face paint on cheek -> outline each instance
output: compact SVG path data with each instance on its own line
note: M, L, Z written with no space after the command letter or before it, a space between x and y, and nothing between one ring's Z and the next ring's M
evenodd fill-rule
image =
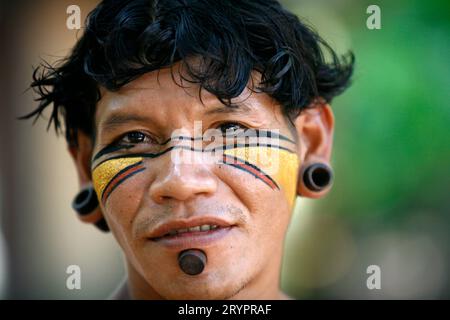
M263 147L258 146L252 147L234 148L225 150L223 163L251 174L263 182L274 190L280 190L284 192L290 206L294 204L297 191L297 177L298 169L300 165L298 157L295 152L275 147Z
M125 158L118 158L104 161L93 169L93 182L94 188L100 201L101 201L104 206L108 198L117 187L130 178L139 173L145 170L142 157L129 157Z

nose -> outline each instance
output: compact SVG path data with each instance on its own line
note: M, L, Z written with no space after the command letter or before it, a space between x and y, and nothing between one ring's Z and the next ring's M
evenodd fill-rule
M149 190L151 198L157 203L161 204L165 201L170 200L187 201L196 196L201 195L209 195L214 193L217 189L217 179L209 169L204 164L179 164L173 163L169 160L169 162L167 170L161 170L152 184Z

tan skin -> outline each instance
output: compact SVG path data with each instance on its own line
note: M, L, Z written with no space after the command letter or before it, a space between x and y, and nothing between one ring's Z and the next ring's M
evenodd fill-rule
M282 192L272 190L256 179L250 179L248 174L222 166L198 163L189 165L172 163L170 156L163 156L152 160L146 171L121 185L106 204L101 204L100 209L112 232L125 254L128 270L128 289L130 298L139 299L284 299L288 298L280 289L280 272L284 240L293 209ZM126 85L116 92L102 90L102 98L97 105L96 120L97 138L94 145L86 135L79 133L79 147L70 149L76 165L81 186L92 183L90 160L95 153L118 137L131 131L138 131L161 141L170 137L172 131L181 128L193 129L194 121L202 121L203 130L235 122L250 128L279 129L281 133L297 141L296 151L300 161L299 171L292 174L299 176L307 165L316 162L329 164L333 138L334 118L330 106L326 104L318 104L304 111L289 124L279 105L266 94L244 91L235 101L244 101L248 108L244 111L229 112L211 111L227 109L208 91L202 90L203 105L198 96L198 87L191 84L186 90L174 84L169 69L161 69L157 80L157 72L149 73ZM224 238L201 247L209 259L204 273L193 277L181 272L176 259L178 252L150 241L147 236L158 226L173 219L185 219L203 215L216 215L233 224L233 230ZM297 193L303 197L318 198L326 194L329 189L319 192L311 192L297 179ZM107 119L116 113L137 115L133 119L110 126L106 126ZM151 142L147 139L135 148L145 150Z

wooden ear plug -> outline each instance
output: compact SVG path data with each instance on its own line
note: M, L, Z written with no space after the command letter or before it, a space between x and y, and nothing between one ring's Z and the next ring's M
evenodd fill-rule
M178 257L178 262L180 267L182 271L189 275L196 275L200 274L203 270L206 264L207 259L206 254L202 251L198 249L189 249L181 252Z

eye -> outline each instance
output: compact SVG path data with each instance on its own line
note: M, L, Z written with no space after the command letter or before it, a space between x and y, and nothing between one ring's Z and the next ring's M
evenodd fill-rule
M243 130L247 129L247 127L236 122L227 122L219 125L218 128L223 134L230 135L236 134L239 130Z
M136 144L152 142L152 140L149 136L144 133L137 131L131 131L133 132L129 132L122 136L122 138L117 142L120 144Z

